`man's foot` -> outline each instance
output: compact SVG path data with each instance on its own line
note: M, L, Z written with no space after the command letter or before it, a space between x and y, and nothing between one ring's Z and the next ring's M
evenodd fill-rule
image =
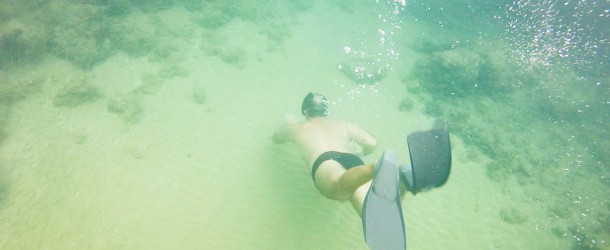
M412 168L410 164L401 164L399 167L399 176L402 183L406 188L406 190L415 194L413 191L414 189L414 180L413 175Z

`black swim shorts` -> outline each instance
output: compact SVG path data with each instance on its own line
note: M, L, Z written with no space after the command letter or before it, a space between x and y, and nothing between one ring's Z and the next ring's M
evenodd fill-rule
M312 177L315 183L315 175L318 168L323 162L329 160L333 160L337 162L343 166L347 170L353 167L357 166L364 165L364 162L357 156L353 154L333 151L330 151L323 153L317 158L313 164L312 169Z

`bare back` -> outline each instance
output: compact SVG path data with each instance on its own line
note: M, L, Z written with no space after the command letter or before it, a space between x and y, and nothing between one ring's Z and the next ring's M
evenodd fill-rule
M363 154L371 153L376 145L375 139L367 132L349 122L333 120L325 118L314 118L302 122L285 126L277 131L273 138L275 143L281 143L291 141L295 143L299 148L302 156L310 169L313 163L320 154L329 151L348 152L346 147L349 141L353 140L363 147Z

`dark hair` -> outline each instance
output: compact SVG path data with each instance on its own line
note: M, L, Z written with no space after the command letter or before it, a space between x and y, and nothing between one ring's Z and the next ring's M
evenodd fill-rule
M301 108L301 114L306 115L305 111L307 111L307 115L310 117L326 117L328 114L328 108L329 104L327 98L320 94L310 92L304 97Z

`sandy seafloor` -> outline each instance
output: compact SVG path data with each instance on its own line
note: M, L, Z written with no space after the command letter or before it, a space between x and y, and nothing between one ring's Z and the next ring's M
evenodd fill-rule
M251 13L256 17L235 17L220 24L196 22L210 13L176 4L153 10L134 8L122 16L126 32L140 32L151 35L135 42L152 49L136 53L120 49L92 62L64 52L46 52L28 62L4 63L1 73L2 87L2 115L0 147L0 249L365 249L360 221L349 204L327 200L318 194L294 145L273 145L269 136L287 120L300 120L299 103L309 90L325 94L332 102L331 117L349 120L370 131L379 140L378 150L364 160L374 160L387 148L395 149L407 162L406 133L441 126L451 131L453 167L449 181L441 188L415 196L408 194L403 204L409 249L610 249L610 188L608 162L608 102L608 72L602 72L591 88L581 88L562 83L567 78L532 80L544 93L528 95L515 90L497 98L493 92L522 86L488 87L491 94L460 92L461 99L434 93L434 87L421 87L426 80L415 72L438 62L451 65L453 57L443 59L442 51L460 51L459 41L472 44L463 50L473 51L483 48L487 56L510 48L505 42L484 40L487 36L468 36L427 19L420 20L401 9L398 20L387 5L373 1L316 1L304 4L252 4L234 12ZM551 111L545 105L540 112L554 112L554 116L520 115L523 102L550 96L548 89L569 89L576 93L559 101L574 100L587 102L596 112L567 106ZM356 65L385 70L372 82L359 82L356 76L340 69ZM575 112L588 118L576 117L568 125L563 125ZM401 55L388 56L385 49L393 49ZM500 76L498 81L509 81L519 77ZM382 21L398 21L399 29ZM449 36L449 47L440 48ZM13 18L27 20L27 13Z

